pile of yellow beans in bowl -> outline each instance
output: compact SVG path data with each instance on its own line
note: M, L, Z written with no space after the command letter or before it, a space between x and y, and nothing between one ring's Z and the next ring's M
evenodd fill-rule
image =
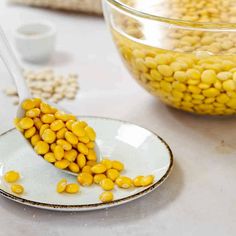
M236 7L234 1L230 0L220 0L210 1L202 0L198 1L186 0L158 0L150 1L134 0L130 1L120 0L126 5L126 9L120 6L107 4L104 12L108 12L106 18L110 26L114 41L127 68L142 87L168 105L186 111L199 114L216 115L229 115L236 114L236 25L226 25L236 22ZM118 2L115 0L107 0L107 2ZM155 17L163 17L163 19L156 18Z
M96 184L100 186L104 191L99 198L103 202L109 202L113 200L113 196L112 191L116 184L119 188L128 189L134 187L145 187L151 185L154 180L154 175L138 176L133 179L120 174L125 169L124 164L116 160L110 160L105 158L98 163L95 149L96 131L84 121L78 120L73 114L68 114L57 109L42 101L38 98L31 99L26 99L21 105L25 113L23 117L15 119L15 124L17 128L31 144L34 148L35 152L43 157L48 162L60 169L67 170L77 174L77 179L76 183L67 183L67 179L61 179L57 184L56 191L59 193L64 193L74 194L80 191L79 185L86 187ZM8 172L4 178L9 180L14 177L15 173Z

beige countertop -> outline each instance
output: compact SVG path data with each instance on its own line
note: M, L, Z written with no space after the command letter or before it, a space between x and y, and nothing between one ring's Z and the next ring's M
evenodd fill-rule
M128 204L110 209L93 212L73 213L52 212L28 207L12 202L0 196L0 235L15 236L13 235L36 236L47 235L51 236L68 235L133 235L190 236L209 235L220 236L224 235L231 236L236 235L236 190L235 186L236 174L236 117L224 118L215 118L196 116L168 108L141 89L131 78L122 65L103 20L97 17L61 13L29 8L8 6L1 0L0 5L0 12L1 22L11 40L14 27L19 23L28 20L46 19L52 21L58 28L57 52L47 66L53 66L57 72L77 72L80 77L79 82L81 88L75 101L61 103L75 114L103 116L127 120L139 124L156 132L168 142L174 152L175 164L172 174L166 182L154 192L147 196ZM12 127L12 120L15 113L15 109L10 100L3 95L1 90L12 83L3 65L0 63L0 133ZM25 64L27 68L33 65Z

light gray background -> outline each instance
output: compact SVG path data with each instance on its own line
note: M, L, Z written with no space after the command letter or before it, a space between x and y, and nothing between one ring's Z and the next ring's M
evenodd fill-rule
M23 206L0 197L0 235L9 236L22 235L26 236L57 235L151 235L184 235L189 236L210 235L219 236L223 235L232 236L236 235L236 189L235 185L236 175L236 118L211 118L196 116L168 108L143 91L131 78L122 65L103 20L97 17L48 11L21 7L9 7L5 5L4 1L0 1L0 18L10 40L15 26L19 23L30 20L46 19L51 21L57 26L58 32L57 52L48 65L55 67L58 72L77 72L80 76L80 89L76 101L61 103L76 114L103 116L127 120L139 124L156 132L168 142L173 150L175 158L175 165L171 176L159 189L147 196L131 203L111 209L93 212L75 213L63 213L46 211ZM4 97L1 90L0 95L0 133L11 127L15 111L9 99ZM4 67L0 63L0 90L12 83ZM24 65L31 68L33 65Z

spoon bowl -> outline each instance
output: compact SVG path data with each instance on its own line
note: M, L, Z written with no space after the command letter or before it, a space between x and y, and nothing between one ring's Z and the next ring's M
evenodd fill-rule
M18 63L15 55L6 37L4 32L0 25L0 55L8 70L10 74L13 78L16 85L17 90L19 97L19 102L20 100L16 113L18 118L22 118L24 116L25 112L21 105L24 100L32 98L27 86L21 69ZM70 114L71 113L65 110L65 109L60 107L59 105L43 100L46 103L52 106L61 111L63 111ZM101 153L98 146L95 141L95 147L94 149L96 153L98 163L101 159ZM68 170L65 170L57 169L72 175L77 175L77 173L72 172ZM26 143L32 147L29 143L29 142ZM50 164L49 162L45 161L46 162Z

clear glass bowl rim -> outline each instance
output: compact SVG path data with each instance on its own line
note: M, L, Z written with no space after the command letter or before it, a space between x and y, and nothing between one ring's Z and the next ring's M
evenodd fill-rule
M155 21L162 22L182 27L194 28L203 29L219 30L228 31L236 31L236 23L222 23L202 22L197 22L189 21L178 19L169 18L152 14L147 13L136 9L129 6L124 3L123 3L118 0L103 0L104 4L106 2L123 12L125 12L131 15Z

